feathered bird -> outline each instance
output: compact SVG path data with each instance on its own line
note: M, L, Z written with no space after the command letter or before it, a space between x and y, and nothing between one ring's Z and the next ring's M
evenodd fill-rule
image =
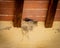
M23 18L21 29L22 27L22 34L25 35L29 32L33 30L33 27L37 25L37 21L32 20L34 19L25 18L24 20Z

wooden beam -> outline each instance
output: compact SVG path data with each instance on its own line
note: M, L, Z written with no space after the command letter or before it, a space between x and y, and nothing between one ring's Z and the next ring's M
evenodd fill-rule
M54 18L56 13L57 3L58 5L58 0L49 0L49 4L47 14L45 22L45 27L47 28L51 28L53 24Z
M14 13L13 22L14 27L21 27L21 22L23 10L24 0L15 0L15 9Z

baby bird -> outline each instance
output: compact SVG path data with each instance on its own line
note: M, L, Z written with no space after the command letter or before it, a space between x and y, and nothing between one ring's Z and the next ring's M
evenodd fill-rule
M25 18L22 22L22 27L21 25L22 30L22 34L25 35L29 32L33 30L33 27L37 25L37 21L32 20L34 19Z
M37 21L31 20L33 19L25 18L22 22L22 26L21 26L23 30L28 32L32 30L35 25L37 25Z

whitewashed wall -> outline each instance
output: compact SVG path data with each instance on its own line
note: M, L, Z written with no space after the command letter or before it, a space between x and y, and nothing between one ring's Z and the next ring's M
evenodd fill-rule
M60 22L54 22L53 27L51 28L45 28L44 26L44 22L38 22L37 27L35 27L32 31L27 34L28 36L29 34L29 38L26 37L26 36L23 38L23 34L22 33L21 28L14 28L11 21L0 21L0 48L60 48ZM23 39L22 41L22 37Z

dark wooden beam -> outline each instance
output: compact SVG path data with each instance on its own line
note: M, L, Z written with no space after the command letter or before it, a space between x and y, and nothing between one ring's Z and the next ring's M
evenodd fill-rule
M45 27L47 28L51 28L53 24L54 18L56 13L57 3L58 5L58 0L49 0L49 4L47 14L45 22Z
M21 27L21 22L23 10L24 0L15 0L15 9L14 13L13 22L14 27Z

